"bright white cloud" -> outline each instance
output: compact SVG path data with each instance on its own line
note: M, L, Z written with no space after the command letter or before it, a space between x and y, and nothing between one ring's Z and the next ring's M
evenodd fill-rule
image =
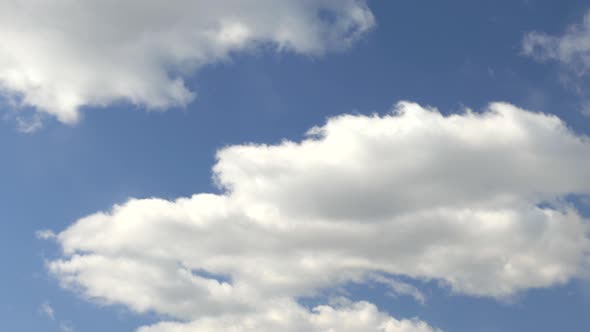
M142 328L137 332L214 332L223 331L256 332L324 332L328 331L349 332L441 332L418 320L397 320L377 310L375 306L366 302L351 303L334 307L327 305L319 306L310 311L294 303L288 301L286 302L272 303L273 307L261 312L249 315L234 315L218 318L209 318L199 319L188 324L168 322Z
M177 0L168 1L154 0L103 1L87 0L76 1L7 0L0 2L0 38L2 42L0 53L0 88L21 99L22 103L53 115L63 122L73 123L78 120L80 106L104 106L120 100L126 101L151 109L164 109L169 107L186 105L196 96L184 83L183 78L207 64L226 60L235 52L268 46L273 49L315 55L328 51L347 48L374 25L374 19L364 0L259 0L255 1Z
M395 274L422 280L438 280L456 292L476 296L507 297L525 289L561 285L582 272L590 245L587 236L588 224L564 198L569 194L588 195L590 190L590 138L574 134L555 116L529 112L504 103L493 103L486 112L442 116L437 110L400 102L392 113L384 116L345 115L329 119L324 126L311 129L308 138L300 142L286 141L277 145L234 145L220 150L213 173L224 194L200 194L172 201L157 199L133 199L108 211L86 216L56 236L65 255L47 265L65 286L81 290L86 297L110 304L122 304L137 312L152 311L190 322L156 325L145 331L186 331L193 326L204 330L269 331L285 325L284 331L373 331L430 331L418 322L398 321L378 313L370 304L325 307L315 312L300 308L295 299L348 283L379 282L389 284L394 290L420 298L421 293L395 282ZM340 328L336 316L354 317L369 309L365 326ZM284 311L276 303L288 303ZM393 327L379 330L380 323Z
M590 10L584 17L581 23L570 26L565 33L559 36L554 36L539 32L531 32L525 35L522 45L522 49L524 54L542 62L553 61L559 64L561 68L560 78L566 85L570 89L580 98L580 108L582 113L590 116L590 82L588 79L590 72Z

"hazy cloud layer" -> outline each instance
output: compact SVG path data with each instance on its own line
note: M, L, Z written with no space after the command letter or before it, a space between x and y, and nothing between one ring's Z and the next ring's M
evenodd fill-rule
M255 1L175 0L167 1L155 0L105 1L83 0L78 1L7 0L0 2L0 38L3 44L0 53L0 89L23 105L31 106L55 116L62 122L73 123L79 119L79 108L86 105L105 106L120 99L150 109L164 109L188 104L196 95L184 83L183 78L207 64L228 59L233 52L264 47L276 50L316 55L332 50L345 49L374 25L374 19L364 0L259 0Z
M410 286L395 282L395 274L422 280L438 280L453 291L468 295L504 298L526 289L559 285L581 274L588 258L588 224L565 198L568 194L589 195L590 185L590 139L573 133L555 116L529 112L508 104L494 103L483 113L470 112L443 117L437 110L400 102L392 113L382 116L345 115L329 119L325 125L310 130L308 138L300 142L286 141L277 145L244 144L219 150L213 173L224 194L199 194L174 201L159 199L135 199L81 219L54 238L64 247L63 257L48 263L49 270L67 287L78 289L87 297L105 303L124 305L137 312L152 311L186 321L146 327L143 331L328 331L432 331L425 323L392 319L368 303L331 304L311 311L300 306L295 299L348 283L380 282L422 301L424 295ZM341 322L358 320L359 315L367 319L343 327Z

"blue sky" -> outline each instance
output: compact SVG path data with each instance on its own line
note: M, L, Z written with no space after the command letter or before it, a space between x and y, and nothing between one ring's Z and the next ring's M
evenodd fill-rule
M98 103L84 102L76 108L81 118L75 123L59 117L65 106L51 106L45 101L24 103L31 87L15 88L16 84L0 74L5 100L0 130L1 222L4 295L0 301L0 316L7 331L134 331L139 327L171 320L192 321L198 319L152 309L142 313L115 297L89 299L84 291L59 287L65 275L51 272L44 262L67 258L60 248L67 240L41 240L35 234L40 230L64 231L81 218L126 202L130 198L159 198L173 200L199 193L224 194L212 179L216 150L248 143L278 145L284 140L301 141L309 128L323 125L328 119L343 114L386 116L397 102L405 100L437 108L443 114L462 113L466 107L482 112L490 102L503 101L528 111L557 115L579 136L590 134L590 119L583 112L586 101L579 89L588 81L586 70L576 68L572 79L567 57L523 53L523 38L532 31L558 37L566 35L573 24L581 24L590 6L587 1L543 1L446 2L406 1L368 1L368 7L376 23L348 46L328 46L337 41L325 40L326 48L308 50L304 44L278 51L272 45L281 41L269 40L269 46L229 49L226 58L212 59L211 63L181 72L187 89L196 93L196 98L183 106L165 105L164 110L146 111L154 101L119 94ZM509 332L514 331L585 331L590 322L590 286L582 268L566 276L564 283L555 281L538 288L519 283L515 292L504 298L471 292L465 286L442 284L440 273L415 278L400 272L397 280L413 285L427 298L424 304L407 295L388 296L387 285L369 282L335 284L324 291L329 295L339 289L350 301L367 301L397 320L415 318L443 331ZM576 156L573 170L547 167L547 177L563 175L561 171L579 174L579 188L569 190L541 188L543 192L580 196L590 193L586 167L589 156ZM43 125L30 134L18 131L18 120L34 121L38 115ZM60 81L48 79L41 86L60 92ZM355 2L328 1L327 11ZM40 311L45 302L55 311L53 319ZM586 217L588 208L577 200L573 206ZM309 303L328 304L328 296L318 296ZM56 59L49 52L48 61L64 62L70 55ZM8 24L0 25L0 32L9 31ZM499 240L497 247L509 246ZM16 97L17 107L9 102ZM80 287L93 287L81 282Z

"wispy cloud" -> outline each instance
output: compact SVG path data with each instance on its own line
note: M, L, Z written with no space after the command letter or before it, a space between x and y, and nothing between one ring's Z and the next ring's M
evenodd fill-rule
M29 134L34 132L41 128L43 124L41 118L40 114L36 113L28 117L19 116L16 118L17 124L17 128L19 132L25 133Z
M52 239L56 237L55 233L53 231L49 230L37 230L35 234L38 239L45 240Z
M60 331L65 332L76 332L72 325L70 321L58 320L56 313L53 307L47 301L42 303L39 307L39 313L45 317L56 323Z
M51 305L47 302L45 302L40 305L39 310L40 314L52 320L55 320L55 312Z
M590 115L590 71L590 11L588 11L580 23L571 24L562 35L550 35L543 32L534 31L526 33L522 42L522 53L540 62L547 62L551 61L559 64L561 69L561 78L565 85L580 97L580 108L584 114Z
M60 331L65 332L75 332L75 330L71 324L71 323L63 321L59 324Z

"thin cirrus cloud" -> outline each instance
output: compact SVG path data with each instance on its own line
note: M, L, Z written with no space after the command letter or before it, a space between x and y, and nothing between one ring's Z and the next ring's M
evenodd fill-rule
M560 285L585 273L590 245L587 221L566 198L570 195L588 196L590 185L590 138L573 133L557 116L530 112L505 103L492 103L484 113L469 112L445 116L434 109L403 101L390 113L382 116L346 115L330 118L324 126L312 128L302 142L285 141L276 145L248 144L227 147L219 150L213 172L221 194L200 193L173 201L155 198L132 200L81 219L52 238L62 246L64 255L46 264L64 287L79 290L84 297L104 303L123 305L138 313L154 312L174 320L140 328L140 332L179 331L345 331L430 332L438 330L419 320L394 319L371 303L342 298L326 299L327 303L310 310L298 302L300 297L319 296L326 290L351 283L380 283L420 300L422 293L395 281L396 276L420 280L435 280L455 293L504 299L528 289Z
M219 1L213 0L133 1L72 1L9 0L0 2L0 35L3 45L0 55L0 88L11 101L54 116L62 122L71 124L79 120L81 106L106 106L117 101L125 101L150 109L161 109L186 105L195 98L195 93L185 85L183 78L205 65L226 60L234 53L269 46L273 49L311 55L319 55L329 51L345 49L374 26L374 18L364 0L297 0Z

